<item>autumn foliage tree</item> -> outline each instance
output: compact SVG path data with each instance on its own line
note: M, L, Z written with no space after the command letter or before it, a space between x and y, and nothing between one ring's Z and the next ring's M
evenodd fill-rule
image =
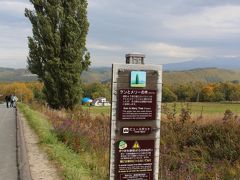
M240 84L237 82L230 82L208 83L203 83L198 82L194 83L178 84L163 86L163 101L166 102L178 101L197 102L210 102L231 101L240 101Z
M33 83L27 83L27 87L30 89L31 89L32 92L34 97L34 100L39 102L40 103L45 103L46 101L45 95L43 94L43 90L44 84L40 82L35 82Z
M31 21L33 36L28 38L29 42L29 48L28 67L31 72L38 75L39 79L44 82L44 93L47 101L50 106L57 109L64 108L71 109L79 102L82 91L81 88L81 80L80 76L83 71L87 69L90 64L90 55L86 48L86 37L89 25L87 18L87 0L30 0L34 7L34 10L26 9L25 12L25 16Z
M29 102L33 100L33 94L31 89L27 87L26 83L16 82L12 83L4 83L0 84L0 93L2 96L2 100L4 100L4 97L8 95L12 94L17 96L19 101L25 102Z

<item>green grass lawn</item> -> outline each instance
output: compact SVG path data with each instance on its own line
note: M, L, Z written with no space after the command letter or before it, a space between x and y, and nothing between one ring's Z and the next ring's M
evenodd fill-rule
M240 114L240 104L226 103L188 103L189 105L190 111L191 109L192 114L200 115L203 108L203 114L207 115L220 114L224 114L225 110L230 109L233 113ZM187 103L176 103L176 107L178 114L183 106L185 108ZM174 104L175 103L165 103L162 105L167 105L168 107L172 109Z
M95 116L100 114L109 115L110 117L110 111L111 107L103 107L89 106L91 107L86 106L82 106L83 110L84 110L88 111L91 115Z
M230 109L233 113L238 114L240 115L240 104L228 103L206 103L208 102L200 103L193 102L189 103L188 103L192 114L195 115L200 115L203 107L203 115L211 115L220 114L224 115L224 113L226 109ZM89 111L90 114L94 116L98 115L99 114L110 115L110 107L95 107L93 106L89 107L83 106L83 109ZM177 102L176 105L176 109L178 114L183 106L185 108L187 103L181 103ZM173 108L174 103L164 103L161 105L167 105L170 109L174 109Z

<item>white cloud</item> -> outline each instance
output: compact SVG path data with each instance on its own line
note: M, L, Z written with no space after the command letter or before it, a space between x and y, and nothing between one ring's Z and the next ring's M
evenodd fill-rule
M91 10L92 9L102 8L108 4L107 1L92 0L89 0L88 2L88 6Z
M26 63L27 55L28 55L27 48L0 48L0 54L1 52L0 61L0 67L11 67L24 68L26 67Z
M157 56L162 56L170 58L191 58L202 57L205 52L203 52L203 50L192 48L178 46L159 42L161 43L151 43L144 45L143 45L142 49L143 49L149 53L149 54Z
M214 1L202 0L173 0L169 1L143 0L89 0L88 17L90 24L87 45L91 54L93 65L108 65L114 62L124 62L124 55L129 52L138 51L146 54L147 58L151 59L155 62L163 61L168 62L184 61L199 57L222 56L238 56L240 44L240 3L236 0L218 0ZM0 62L0 66L11 65L8 63L19 63L26 64L27 48L27 36L31 36L31 25L28 19L24 15L24 8L33 8L29 0L0 0Z
M96 50L111 51L119 51L123 49L123 47L115 45L102 43L94 42L92 42L90 41L87 46L88 48Z
M1 66L14 67L26 67L26 61L28 53L27 42L27 36L31 34L31 29L26 27L16 28L14 28L8 25L1 25L0 23L0 34L3 36L0 36L0 68Z
M14 14L18 13L16 14L22 14L23 16L24 12L24 9L27 8L32 8L32 5L26 0L25 2L10 0L12 1L7 0L9 1L2 0L4 1L0 1L0 11L3 12L9 12L7 11L14 13Z
M22 59L21 60L23 59L26 60L27 58L27 49L18 48L11 50L13 49L1 48L0 47L1 55L0 61L1 60L10 60L14 59L18 60Z
M11 67L26 67L26 61L28 53L27 42L27 36L31 35L31 26L27 19L24 16L24 8L32 8L28 0L14 0L8 1L4 0L0 2L0 10L1 14L0 21L0 35L1 33L0 40L0 66Z
M169 28L170 30L175 31L179 34L180 33L187 35L188 37L203 38L201 37L208 38L206 37L215 38L220 38L218 39L229 37L240 34L240 6L227 5L225 6L209 7L204 8L203 11L187 14L180 16L169 16L169 19L163 23L165 27Z

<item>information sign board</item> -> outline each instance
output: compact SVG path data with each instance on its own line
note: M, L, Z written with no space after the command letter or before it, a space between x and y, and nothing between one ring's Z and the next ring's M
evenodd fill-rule
M118 119L121 120L155 120L156 118L156 90L152 90L134 89L120 89L119 91L118 106Z
M153 175L153 171L154 151L154 140L122 140L117 143L116 152L117 152L116 156L117 174L118 180L125 180L136 179L147 180L152 179Z
M112 92L111 115L111 127L110 150L110 171L109 175L111 180L158 180L159 176L159 164L160 142L161 97L162 87L162 65L150 65L144 63L144 55L138 54L128 54L126 57L126 64L113 64L112 75Z

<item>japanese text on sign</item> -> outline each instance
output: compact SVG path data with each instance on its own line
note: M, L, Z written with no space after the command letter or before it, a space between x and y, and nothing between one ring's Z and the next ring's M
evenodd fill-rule
M127 140L125 141L120 141L118 142L117 153L117 165L118 179L123 180L127 179L125 180L131 179L134 177L136 179L140 178L144 180L148 180L152 178L153 172L154 147L154 140L141 140L135 141L131 140Z
M118 116L119 120L155 120L156 114L156 90L150 90L130 89L120 89L119 92L119 101L118 99L119 104L118 109L119 107Z
M151 127L149 126L136 126L134 127L122 127L121 131L122 133L120 134L125 135L143 135L150 134L151 132Z

